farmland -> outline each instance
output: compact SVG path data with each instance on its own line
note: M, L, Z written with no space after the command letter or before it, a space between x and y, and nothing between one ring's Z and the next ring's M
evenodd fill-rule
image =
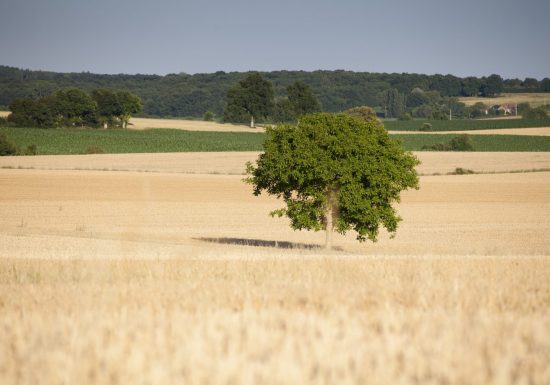
M39 151L61 153L70 147L85 152L86 146L99 145L106 150L134 153L76 155L0 156L0 384L82 384L173 383L204 384L251 383L342 384L509 384L550 382L550 281L550 155L545 136L472 136L475 145L489 148L525 146L526 152L419 152L420 190L404 192L397 209L403 220L394 240L383 232L378 243L359 244L352 234L335 236L333 250L322 250L323 233L292 231L285 218L272 218L267 214L282 204L271 196L253 197L250 187L242 182L245 162L257 159L265 133L243 132L210 132L205 124L202 131L158 129L114 130L7 130L20 146L40 142ZM447 141L453 134L398 134L409 148L433 141ZM475 171L475 175L446 175L458 168ZM234 142L254 151L231 151ZM191 152L152 153L156 149ZM257 139L258 147L247 147ZM150 153L135 153L136 148Z
M550 379L547 364L550 354L550 258L550 172L509 174L421 177L421 190L405 192L398 209L404 220L394 240L384 234L377 244L358 244L352 236L336 236L334 250L319 249L324 234L291 231L286 220L270 218L267 213L282 204L269 196L254 197L239 175L227 175L258 153L192 153L184 154L139 154L5 158L1 161L41 161L40 169L0 169L0 212L0 358L0 383L39 384L77 383L82 384L169 383L209 384L240 383L360 384L469 383L484 384L547 383ZM549 163L548 153L421 153L423 172L443 172L456 166L480 169L543 167ZM119 163L157 172L52 170L57 167L98 169Z
M238 132L190 131L175 129L116 130L64 129L0 128L0 132L5 132L10 141L23 150L29 146L35 145L37 154L46 155L101 153L148 153L181 152L256 151L261 151L265 135L260 129L256 132ZM521 135L471 135L475 151L550 151L550 130L540 128L537 136ZM424 133L418 134L392 132L395 138L399 139L407 150L417 151L428 145L452 139L457 134L428 134Z

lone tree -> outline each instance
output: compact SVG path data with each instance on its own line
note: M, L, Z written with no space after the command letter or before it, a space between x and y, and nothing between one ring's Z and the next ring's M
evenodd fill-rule
M226 108L224 112L224 120L231 122L238 122L242 120L243 116L247 116L250 120L250 127L255 128L255 119L262 117L267 117L272 111L274 104L274 93L272 83L266 80L258 73L253 73L238 83L228 91Z
M303 115L313 113L320 111L320 104L308 85L305 82L297 81L287 87L288 99L290 107L296 119Z
M391 203L399 202L401 191L410 188L418 188L418 179L415 168L420 162L411 153L404 151L398 142L390 138L382 124L376 120L366 121L343 114L319 113L302 117L297 126L285 125L267 129L267 138L264 144L265 152L260 155L255 164L247 162L247 182L253 185L255 196L264 191L283 199L287 207L271 212L272 216L288 216L291 221L291 227L296 230L326 230L326 249L331 247L333 229L342 234L354 229L359 241L370 240L376 242L381 224L394 236L400 219Z

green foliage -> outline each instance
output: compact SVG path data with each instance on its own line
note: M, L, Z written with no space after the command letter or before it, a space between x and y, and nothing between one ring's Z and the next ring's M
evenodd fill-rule
M429 146L427 145L422 148L423 150L444 151L474 151L474 147L471 139L469 135L463 134L465 135L460 135L453 138L447 143L436 143Z
M547 121L549 118L548 114L545 107L544 106L540 106L536 108L532 108L525 109L522 113L522 118L525 119L539 120L543 120Z
M94 126L98 124L97 115L97 105L90 95L79 89L75 88L70 88L65 90L59 91L55 94L55 98L53 101L55 111L61 116L62 119L61 126Z
M391 131L422 131L425 123L429 123L432 127L431 131L455 131L476 130L495 129L518 128L541 127L546 127L550 126L550 118L542 120L536 119L502 119L480 120L423 120L401 121L385 121L384 124L387 129Z
M483 96L488 97L492 97L503 92L504 88L503 80L501 76L493 74L486 78L482 78L481 82L480 93Z
M474 170L462 168L461 167L457 167L452 174L455 175L464 175L475 174Z
M214 121L214 117L215 117L214 113L210 111L207 111L203 116L203 120L206 121Z
M191 116L201 119L205 111L212 111L218 116L223 115L228 90L251 73L226 73L222 71L210 74L169 74L165 76L151 75L104 75L85 73L62 73L22 70L10 67L0 66L0 105L8 105L17 98L25 98L38 99L69 87L75 87L87 92L100 88L105 88L129 91L139 96L143 102L143 114L150 116ZM448 96L478 96L484 79L474 77L460 78L450 75L439 75L370 73L336 70L338 71L277 71L261 73L264 78L273 83L275 96L280 97L285 96L287 87L297 81L303 82L309 86L325 111L337 112L361 105L379 106L378 96L381 92L394 88L407 97L416 88L423 89L425 93L436 92L443 97ZM503 81L503 92L531 92L533 89L525 89L520 81L513 79ZM539 84L539 92L550 91L550 79L544 79ZM430 118L430 116L412 114L416 117Z
M231 122L241 122L243 115L250 117L250 126L255 127L255 119L264 118L271 114L274 103L274 95L272 83L263 78L259 73L253 73L230 89L227 95L227 106L224 115L224 121Z
M17 99L12 102L9 107L12 112L9 116L9 121L17 126L44 127L65 127L78 126L97 127L98 125L113 126L117 124L125 128L132 114L140 111L142 106L141 101L137 96L125 91L115 92L105 89L93 90L91 96L76 88L70 88L61 90L50 96L40 98L36 100L30 99Z
M261 133L203 132L168 129L134 130L84 130L76 128L45 129L33 128L19 128L9 127L0 129L0 133L4 133L16 147L23 148L33 144L37 145L38 154L43 155L78 154L85 154L88 148L94 146L100 147L105 153L151 153L174 152L244 151L261 151L265 135Z
M293 229L319 230L323 228L330 234L332 220L335 216L334 228L341 234L354 230L357 234L357 239L361 241L368 239L376 241L380 226L384 226L390 233L395 233L400 220L391 204L399 201L400 192L405 189L419 187L415 167L419 162L413 155L404 151L398 143L390 138L382 124L374 120L368 122L343 114L320 113L301 117L297 126L283 125L276 128L268 128L264 149L255 164L247 163L247 182L253 184L255 196L263 191L284 199L287 208L274 211L272 215L289 216Z
M404 105L403 96L399 93L397 89L390 89L381 93L380 98L380 105L384 110L386 118L396 118L402 115L404 111Z
M432 124L428 123L423 123L422 126L421 126L419 131L432 131L433 129L433 128Z
M305 82L297 81L287 87L287 91L290 108L293 113L295 118L298 118L303 115L321 111L320 110L320 105L317 99L312 92L309 86Z
M482 152L550 152L550 137L541 136L507 135L469 135L475 151ZM410 151L421 151L432 150L430 147L438 143L446 144L453 139L456 135L450 134L403 134L391 136L399 140L404 148Z
M37 155L38 153L38 148L36 144L31 144L27 146L23 154L24 155Z
M8 139L5 134L6 133L0 132L0 156L4 156L15 155L17 154L17 149L15 145L10 141Z

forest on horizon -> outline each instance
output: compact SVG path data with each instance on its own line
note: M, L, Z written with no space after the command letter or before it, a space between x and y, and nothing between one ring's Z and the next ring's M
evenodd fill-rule
M70 87L78 88L87 92L100 88L128 91L138 95L143 101L142 115L160 117L194 117L199 118L209 111L218 116L223 115L228 90L252 72L220 72L201 74L135 75L118 74L114 75L95 74L86 72L78 73L64 73L27 70L0 65L0 106L6 107L17 98L40 98ZM380 96L387 90L397 90L404 98L417 88L427 91L437 91L443 97L476 96L491 96L503 92L550 92L550 78L539 80L533 78L519 79L505 79L495 74L488 77L467 77L463 78L451 75L429 75L406 73L375 73L338 70L298 71L288 71L258 72L273 84L276 98L285 97L287 87L297 81L306 83L320 102L323 111L333 112L342 111L353 107L366 105L379 108L381 101Z

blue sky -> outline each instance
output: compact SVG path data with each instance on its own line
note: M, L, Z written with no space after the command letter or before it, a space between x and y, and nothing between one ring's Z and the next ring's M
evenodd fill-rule
M0 0L0 64L24 68L68 72L168 74L173 73L206 73L218 71L343 69L356 71L379 72L437 73L461 76L483 76L497 73L506 78L550 77L550 0L463 0L459 1L437 0L281 0L275 1L253 0L155 0Z

